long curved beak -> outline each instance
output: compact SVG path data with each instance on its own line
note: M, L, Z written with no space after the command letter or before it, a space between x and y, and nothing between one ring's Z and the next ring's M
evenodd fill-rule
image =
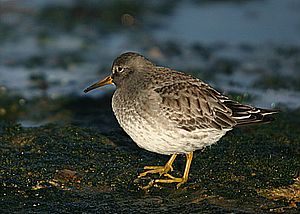
M105 85L112 84L113 82L113 80L111 76L108 76L102 80L99 81L93 84L84 90L85 94L86 93L94 89L101 87Z

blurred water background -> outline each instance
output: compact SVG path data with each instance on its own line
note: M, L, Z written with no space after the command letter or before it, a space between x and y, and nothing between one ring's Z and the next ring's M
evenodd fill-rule
M0 98L0 117L7 119L14 119L26 126L34 126L47 122L61 120L64 114L51 119L39 110L48 111L53 101L80 98L84 96L101 97L113 90L113 87L107 87L87 95L83 94L82 90L91 83L109 74L111 64L114 58L125 51L137 51L161 65L179 69L198 77L209 83L225 94L233 95L238 99L258 106L270 108L277 107L292 109L299 108L300 102L300 1L296 0L210 0L155 0L151 1L123 0L105 1L61 0L0 0ZM40 108L34 109L38 103Z

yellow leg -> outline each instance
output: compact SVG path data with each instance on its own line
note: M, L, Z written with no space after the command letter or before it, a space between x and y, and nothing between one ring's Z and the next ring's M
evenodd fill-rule
M147 174L151 174L158 173L161 175L168 173L169 171L173 171L173 169L172 165L176 158L177 154L173 154L169 160L166 164L165 166L145 166L144 169L149 170L142 173L140 173L138 177L143 177L147 175Z
M156 183L178 183L177 186L178 189L183 183L187 182L190 168L193 156L193 152L191 152L186 154L186 159L187 159L184 173L183 177L179 178L177 178L173 176L166 173L166 174L163 175L167 177L170 179L157 179L153 181L152 181L146 186L142 189L147 189L154 185Z

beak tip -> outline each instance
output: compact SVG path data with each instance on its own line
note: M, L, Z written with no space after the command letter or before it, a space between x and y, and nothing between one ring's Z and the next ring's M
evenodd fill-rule
M113 83L112 80L111 76L109 76L104 79L95 83L83 90L84 93L86 93L90 91L103 86L108 84L112 84Z

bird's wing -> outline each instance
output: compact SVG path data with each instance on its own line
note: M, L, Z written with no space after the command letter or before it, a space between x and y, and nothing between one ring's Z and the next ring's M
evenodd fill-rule
M227 99L222 101L227 107L231 109L233 113L232 116L236 121L238 123L235 125L240 126L253 124L257 124L268 123L274 120L274 119L271 115L275 114L280 112L278 110L257 108L249 105L243 104L237 102L232 100Z
M190 77L188 81L184 80L180 81L169 82L161 86L154 87L149 97L151 98L152 106L157 105L152 109L156 109L158 114L172 123L177 127L188 131L192 131L196 129L229 129L236 125L236 121L232 117L232 110L223 103L222 99L229 99L222 95L208 85L194 78Z

